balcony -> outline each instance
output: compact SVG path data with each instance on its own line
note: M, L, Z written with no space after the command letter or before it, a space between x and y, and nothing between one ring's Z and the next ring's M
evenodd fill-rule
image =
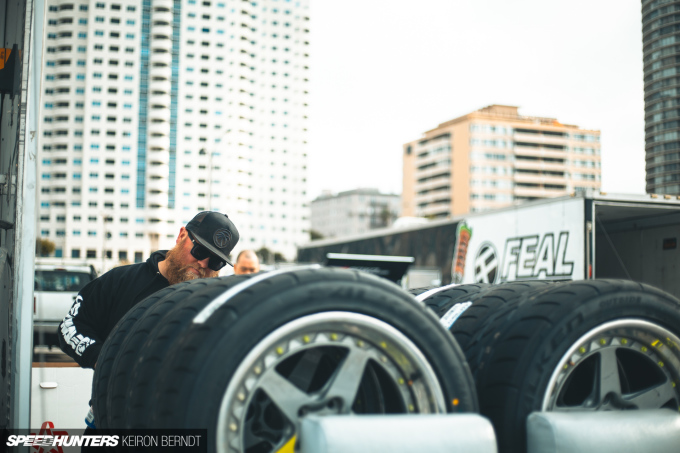
M564 159L566 155L565 151L551 149L547 148L539 147L538 148L521 146L515 146L513 149L515 155L522 155L536 157L543 157Z
M173 20L173 13L170 11L162 11L158 10L158 11L154 10L153 12L152 10L151 21L152 27L156 25L152 25L156 21L163 21L169 24L172 24ZM171 6L169 9L173 8Z
M153 19L155 19L155 14L152 18L152 24L150 28L150 33L154 38L154 42L158 41L158 36L166 36L171 41L173 33L173 29L172 25L153 25Z
M542 175L515 173L513 176L513 181L516 183L524 183L547 184L557 184L566 185L568 180L567 180L566 176Z
M451 209L450 203L448 204L434 205L430 205L423 208L416 207L416 213L418 216L427 217L441 218L450 217Z
M150 56L150 63L154 68L153 64L156 63L162 63L168 66L172 65L172 56L170 53L166 52L159 52L157 53L151 53Z
M450 186L450 178L440 178L420 183L416 182L415 185L415 191L418 192L425 190L429 190L444 186Z
M164 175L151 171L147 168L147 179L146 183L147 191L152 191L152 190L164 192L168 192L168 184L167 173Z
M152 52L152 54L157 53L165 53L170 54L172 50L172 40L168 39L152 39L150 45ZM167 52L154 52L155 49L161 49Z
M155 151L147 154L147 160L148 164L147 168L160 169L164 172L169 172L168 165L170 160L168 152L163 152Z
M160 8L167 9L171 11L173 7L173 0L154 0L153 5L153 15L157 14L157 9Z
M517 142L525 142L543 144L548 144L561 145L566 146L567 142L567 138L565 137L537 134L517 133L513 133L513 140Z
M149 74L153 84L154 77L159 77L165 80L170 80L172 74L171 67L150 67Z
M542 160L538 160L534 161L530 160L515 160L513 167L517 169L522 169L544 171L564 171L566 167L566 163L545 162Z
M535 188L529 187L515 187L513 190L513 195L516 197L547 198L562 196L569 194L566 188L561 190L551 189L547 189L540 187Z
M148 131L149 137L153 137L155 133L156 134L161 134L164 136L170 135L170 125L168 122L156 123L150 122L148 125ZM159 115L149 115L150 118L156 117Z
M161 91L168 93L163 96L168 96L171 91L172 87L172 83L169 79L161 81L151 81L149 85L149 97L151 92L155 90Z
M169 132L169 123L171 114L169 108L163 108L159 109L152 109L148 115L149 122L154 126L154 130L157 130L157 127L165 127L168 134ZM155 122L152 120L163 120L160 122Z
M416 206L422 203L426 203L430 204L443 199L447 199L450 201L441 205L446 205L446 206L450 205L451 193L448 189L447 191L439 191L426 194L422 195L416 195L415 198Z
M160 148L166 151L169 149L170 141L169 136L168 135L161 137L155 137L147 136L147 149L151 150L155 148Z
M167 191L156 189L151 190L147 190L146 200L147 206L153 205L157 205L162 207L167 206L168 200L168 196Z
M420 179L427 178L441 174L448 173L450 174L452 170L450 164L448 165L442 165L429 168L422 170L417 170L417 168L415 172L416 182ZM450 175L445 177L437 178L440 182L442 180L446 180L450 179Z

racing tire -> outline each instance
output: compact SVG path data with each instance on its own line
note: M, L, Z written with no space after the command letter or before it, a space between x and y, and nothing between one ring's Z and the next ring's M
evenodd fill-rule
M166 321L166 316L175 311L189 295L196 295L201 294L210 288L217 287L217 292L222 292L245 278L232 276L221 279L214 278L204 279L196 279L176 285L175 291L168 293L162 298L151 296L155 299L134 324L130 328L116 353L111 370L106 396L107 417L106 427L116 429L124 428L126 423L125 414L126 408L130 403L129 386L131 373L134 365L139 363L141 352L146 348L142 347L151 333L155 328L162 328ZM174 322L172 327L177 327Z
M670 295L648 285L622 280L597 280L572 282L552 286L525 296L495 313L478 347L479 357L469 360L476 381L481 413L493 422L500 452L511 453L526 451L526 418L532 411L589 411L669 408L677 411L680 406L680 339L680 301Z
M149 414L151 428L208 428L208 451L275 451L295 444L301 417L308 414L391 413L448 413L477 411L477 402L471 375L460 348L429 311L397 286L376 277L355 271L336 269L310 269L267 273L233 287L229 294L203 308L175 342L175 347L158 368L148 368L154 389Z
M432 307L440 318L440 322L452 334L467 357L474 356L474 344L472 340L477 333L483 330L489 319L499 310L521 297L546 288L554 283L542 280L541 281L519 282L509 282L496 285L462 285L434 295L423 301ZM481 287L475 290L476 286Z
M175 341L192 320L198 311L214 299L235 285L251 277L253 275L240 275L221 278L196 280L196 284L179 289L167 297L157 301L134 325L120 349L113 366L111 383L108 390L108 423L111 428L146 428L148 417L148 406L153 383L145 378L152 374L149 370L158 367L162 359L174 346ZM193 303L189 303L188 296L192 296Z
M156 302L180 288L196 280L167 287L156 292L139 302L120 319L109 334L101 350L94 369L91 402L97 428L109 428L108 421L107 393L114 361L121 346L136 322L142 317L149 307L153 306Z

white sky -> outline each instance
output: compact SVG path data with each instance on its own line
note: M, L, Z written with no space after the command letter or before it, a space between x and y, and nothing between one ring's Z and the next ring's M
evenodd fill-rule
M402 144L445 121L494 103L519 106L521 115L552 117L563 123L601 130L602 164L602 191L624 193L644 193L644 115L640 0L579 0L563 1L541 0L311 0L309 160L310 200L326 189L335 192L362 187L376 187L385 192L401 193Z

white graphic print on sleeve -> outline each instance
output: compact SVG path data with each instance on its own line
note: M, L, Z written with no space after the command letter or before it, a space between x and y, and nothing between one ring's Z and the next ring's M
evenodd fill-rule
M95 340L85 337L77 332L73 322L73 317L78 314L78 310L82 301L82 296L78 295L71 309L62 322L61 331L65 340L74 350L79 356L82 356L88 346L95 343Z

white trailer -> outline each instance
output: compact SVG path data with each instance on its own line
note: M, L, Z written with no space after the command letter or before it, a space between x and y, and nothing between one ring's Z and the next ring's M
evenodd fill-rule
M488 212L478 213L404 229L384 229L352 237L315 241L299 247L298 260L302 262L323 262L328 253L410 256L415 257L414 270L424 267L440 269L443 284L546 279L551 280L573 280L611 278L623 278L648 283L680 298L680 250L677 245L680 234L680 197L667 195L618 195L581 193L569 196L531 202Z

